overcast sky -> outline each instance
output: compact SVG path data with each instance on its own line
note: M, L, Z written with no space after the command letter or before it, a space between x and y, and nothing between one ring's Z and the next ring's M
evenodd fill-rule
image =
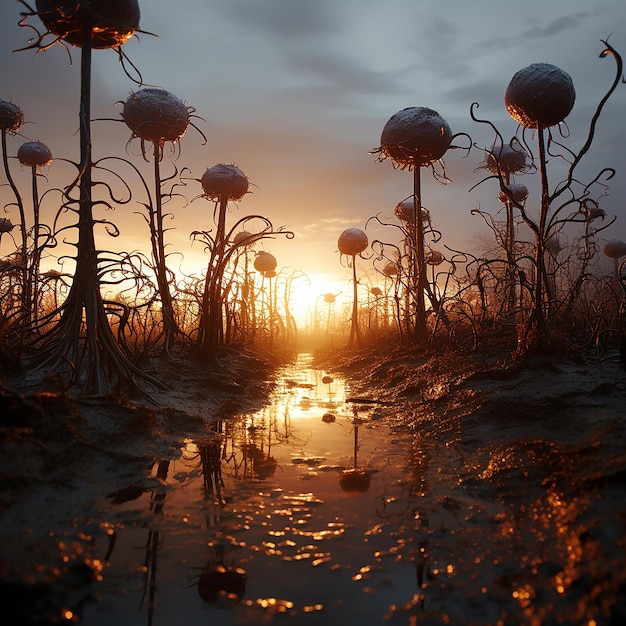
M489 128L470 119L470 104L477 101L479 115L492 121L509 138L517 129L504 108L504 92L514 72L534 62L548 62L570 73L576 89L576 105L567 120L571 136L565 142L575 152L584 144L594 110L616 75L613 58L599 59L605 38L626 57L626 3L622 0L527 0L523 3L496 0L179 0L145 0L141 3L141 29L159 35L141 34L124 46L125 53L141 72L145 83L165 88L196 109L196 123L208 141L192 128L182 139L176 163L198 178L215 163L235 163L249 176L253 192L234 207L230 218L256 212L296 233L293 241L267 241L262 246L276 256L280 265L310 273L335 272L351 277L339 261L337 238L346 227L365 228L366 219L377 214L391 219L395 205L412 193L412 174L394 169L389 161L378 163L370 151L378 146L383 125L396 111L413 105L433 108L448 121L453 133L468 133L480 149L450 151L444 156L449 185L435 181L428 170L423 170L423 203L443 233L442 243L476 253L487 232L480 219L469 214L476 206L495 212L498 208L496 183L487 183L469 191L485 174L477 169L494 137ZM0 98L20 105L29 123L8 144L13 154L25 139L46 142L55 156L77 160L80 49L71 48L72 65L65 50L57 46L35 57L33 51L12 52L28 43L29 31L17 25L22 6L14 0L0 0ZM621 84L604 109L593 146L578 174L590 180L605 166L618 170L602 208L619 219L605 237L626 239L626 85ZM92 98L94 118L120 118L121 102L137 87L125 74L114 51L94 51ZM189 252L189 232L210 226L211 205L202 198L177 209L168 240L190 258L202 251ZM130 132L123 123L94 122L94 156L119 155L140 164L136 149L125 152ZM148 240L145 224L129 207L121 207L111 216L123 233L115 246L132 248ZM54 163L47 172L51 184L69 169ZM200 185L191 180L185 193L190 200L200 193ZM0 189L3 204L11 199L6 187ZM370 238L387 236L368 228Z

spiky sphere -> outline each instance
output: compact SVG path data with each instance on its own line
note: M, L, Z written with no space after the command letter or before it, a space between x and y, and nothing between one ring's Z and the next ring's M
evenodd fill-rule
M415 206L413 197L410 197L397 204L394 210L396 217L402 221L412 225L414 221L415 211ZM427 222L430 218L430 213L426 208L421 208L421 216L423 222Z
M18 150L17 157L22 165L39 167L49 165L53 159L50 149L43 143L36 141L23 143Z
M91 36L91 46L98 49L113 48L123 45L132 37L139 27L140 13L138 0L36 0L36 10L44 25L52 33L71 45L79 47L83 46L86 29L90 28Z
M364 231L357 228L348 228L342 232L338 239L338 248L341 254L352 256L358 255L366 249L368 245L368 238Z
M242 230L235 234L233 241L233 245L237 246L241 245L246 246L250 245L256 241L253 238L256 236L254 234L244 230Z
M270 253L264 251L260 251L257 255L254 262L254 268L258 271L267 274L276 270L277 265L277 261L275 257Z
M441 252L436 250L432 250L426 255L425 262L429 265L433 266L437 266L444 262L445 258Z
M505 105L510 116L520 124L527 128L548 127L558 124L564 120L572 109L575 101L575 91L572 79L565 71L553 65L545 63L534 63L518 71L510 81L505 94Z
M398 268L396 264L392 262L387 262L383 268L383 272L386 276L390 277L395 276L398 274Z
M13 229L13 225L10 219L4 217L0 217L0 233L4 233L9 232Z
M448 124L436 111L425 107L408 107L394 114L385 125L381 135L380 146L380 151L399 165L403 167L418 167L427 165L440 159L448 149L452 140L452 133Z
M11 132L16 132L21 127L24 122L24 115L18 106L10 102L0 100L0 130Z
M174 142L184 135L190 123L190 115L188 107L178 97L166 90L157 88L145 88L130 95L124 103L122 115L123 119L134 135L146 141L157 143L168 141Z
M499 195L499 202L506 203L512 197L514 201L515 201L521 204L525 202L528 196L528 189L525 185L521 184L510 184L506 186L510 196L505 192L501 191Z
M495 174L499 172L504 175L516 174L525 170L527 166L527 156L525 152L518 150L507 144L500 146L493 146L486 156L486 166L489 171Z
M610 258L618 259L626 255L626 243L618 239L613 239L608 241L605 245L603 250L605 255Z
M206 196L210 199L218 199L225 195L228 199L239 200L247 193L249 185L248 179L241 169L234 165L230 164L218 164L206 170L200 181Z

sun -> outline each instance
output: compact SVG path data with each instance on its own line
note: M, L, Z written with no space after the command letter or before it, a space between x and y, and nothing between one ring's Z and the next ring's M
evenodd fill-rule
M344 276L329 274L311 274L293 283L289 300L289 306L290 312L294 317L299 328L305 329L314 325L315 318L321 318L325 319L329 311L339 311L352 297L350 281Z

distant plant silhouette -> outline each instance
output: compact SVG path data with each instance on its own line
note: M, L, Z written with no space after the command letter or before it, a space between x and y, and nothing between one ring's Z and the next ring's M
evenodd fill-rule
M442 158L448 149L457 147L452 144L453 140L462 134L454 135L445 119L437 112L426 107L409 107L395 113L386 123L381 134L380 145L375 151L380 161L389 158L396 168L413 170L412 219L408 230L409 252L409 303L407 310L415 310L414 316L406 321L411 324L410 338L418 344L425 343L428 335L425 296L428 289L424 228L422 216L423 204L421 185L421 167L430 167L436 179L447 182Z
M348 228L341 233L338 239L338 248L341 255L347 257L348 261L348 266L352 268L353 272L353 299L349 345L361 344L363 339L358 318L358 284L356 268L356 257L361 256L368 246L368 238L363 230L356 228Z
M199 329L196 342L199 348L199 354L205 360L212 362L216 360L218 347L224 344L225 321L228 289L224 291L224 281L230 261L236 258L237 253L246 249L254 243L263 239L281 235L292 239L293 233L282 228L275 229L268 218L258 215L248 215L239 219L232 227L227 228L226 215L229 201L242 199L248 192L249 182L242 170L233 164L219 164L207 169L199 181L203 189L203 197L215 203L213 217L216 227L215 232L207 231L193 231L192 237L202 242L209 254L209 260L205 277L201 303ZM248 233L246 227L261 224L261 230L243 237L238 234L242 232ZM245 289L249 290L250 284L245 277Z

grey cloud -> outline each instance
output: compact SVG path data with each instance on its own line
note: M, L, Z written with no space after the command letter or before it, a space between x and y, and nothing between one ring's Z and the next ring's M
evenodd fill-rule
M342 92L355 92L365 94L371 94L387 92L401 92L403 86L392 73L372 71L358 62L337 54L305 53L300 52L292 55L289 59L289 64L299 73L306 73L308 78L316 78L331 86L335 90Z
M546 25L537 25L527 30L519 35L523 38L548 38L560 33L576 29L588 18L595 16L591 13L587 12L579 12L574 14L562 16L550 22Z
M225 3L217 3L214 8L219 10L235 24L257 32L263 32L278 41L285 40L312 39L338 31L341 27L333 12L338 4L330 0L317 0L313 2L302 2L291 0L265 0L261 2L254 0L231 0Z

